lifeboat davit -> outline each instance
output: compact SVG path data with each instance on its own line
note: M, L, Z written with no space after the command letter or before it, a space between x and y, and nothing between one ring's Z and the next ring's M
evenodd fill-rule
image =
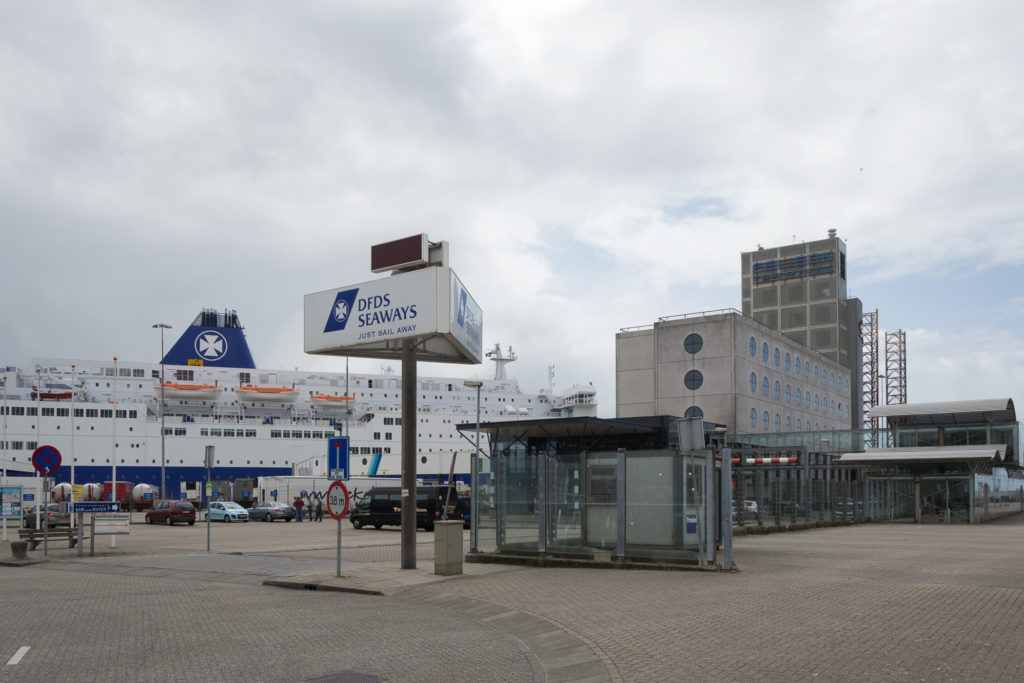
M162 384L158 382L155 386L155 392L157 400L179 400L202 401L216 400L218 393L218 387L214 385L202 384L187 384L167 382Z
M334 408L345 409L351 407L354 403L354 398L347 396L341 396L318 394L311 396L310 400L313 405L320 408Z
M292 403L295 401L298 395L298 390L292 388L250 385L243 385L236 390L236 396L238 400L251 403L277 403L281 404Z

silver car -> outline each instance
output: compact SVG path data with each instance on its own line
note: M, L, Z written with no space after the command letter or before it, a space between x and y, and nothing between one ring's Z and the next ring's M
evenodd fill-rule
M284 503L273 501L260 501L249 510L251 520L260 520L271 522L280 519L290 522L295 518L295 509L291 506Z

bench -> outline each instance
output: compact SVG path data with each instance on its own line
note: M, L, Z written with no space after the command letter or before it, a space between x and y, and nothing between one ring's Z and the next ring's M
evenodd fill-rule
M46 531L48 543L56 541L67 541L69 548L74 548L78 540L78 528L61 527L59 528L50 528ZM44 529L24 528L19 530L19 539L29 543L29 549L34 550L44 542ZM83 534L83 540L87 540L89 537Z

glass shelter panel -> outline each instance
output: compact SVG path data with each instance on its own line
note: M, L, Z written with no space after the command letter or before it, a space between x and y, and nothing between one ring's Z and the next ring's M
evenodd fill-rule
M589 550L584 542L581 497L583 493L582 462L584 455L569 454L571 455L549 455L546 460L547 465L546 480L546 495L545 499L547 531L546 542L548 552L560 554L589 554Z
M496 492L496 506L498 522L498 550L502 552L538 552L537 516L538 494L537 459L535 455L527 455L525 447L513 446L495 457L500 480L504 483Z

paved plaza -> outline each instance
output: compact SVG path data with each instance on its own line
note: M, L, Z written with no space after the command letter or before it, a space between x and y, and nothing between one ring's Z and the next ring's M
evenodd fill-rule
M455 681L848 680L852 679L949 680L1021 680L1024 676L1024 647L1018 631L1024 617L1024 514L979 526L875 524L736 538L737 572L710 573L636 570L537 568L466 563L463 576L439 578L432 573L433 534L418 532L417 569L400 570L399 530L343 530L342 577L336 577L335 523L215 525L207 554L205 525L165 527L137 525L111 549L109 538L98 538L95 557L79 557L76 550L52 547L43 563L0 567L0 681L222 679L236 681ZM28 555L43 560L41 548Z

